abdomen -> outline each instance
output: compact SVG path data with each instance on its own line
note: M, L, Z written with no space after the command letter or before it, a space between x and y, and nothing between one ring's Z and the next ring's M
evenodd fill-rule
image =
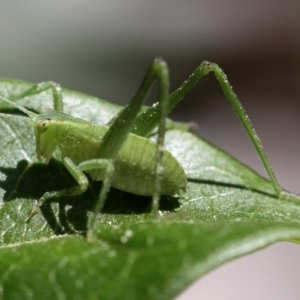
M124 143L116 160L115 165L115 171L112 182L112 186L115 188L138 195L151 196L154 190L156 154L156 144L147 139L131 134L130 134ZM174 156L169 151L164 151L163 158L163 166L161 186L161 194L166 195L173 195L180 191L186 189L186 176L182 167ZM102 180L100 173L95 170L90 172L91 177L96 180Z

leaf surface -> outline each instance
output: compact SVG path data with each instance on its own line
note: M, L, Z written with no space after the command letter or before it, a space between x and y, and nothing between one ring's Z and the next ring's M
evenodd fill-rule
M97 242L91 245L85 242L82 236L62 234L68 232L84 232L92 212L94 202L101 186L100 182L91 182L88 191L80 196L55 199L49 203L27 225L25 220L35 201L47 191L58 190L73 186L75 182L59 161L52 159L48 165L36 162L35 145L32 126L20 119L0 117L0 221L1 227L0 270L3 295L8 299L30 299L38 297L44 299L100 299L169 299L183 290L197 278L227 261L282 240L296 241L300 239L300 203L298 197L287 193L284 199L277 199L270 182L224 152L192 133L179 130L168 130L166 137L166 146L184 167L188 180L188 191L180 198L162 197L160 205L161 219L154 222L149 216L150 198L137 196L112 189L101 214L97 218ZM68 90L63 90L65 110L70 115L100 124L107 124L121 107L98 98ZM53 106L52 94L47 91L18 101L19 105L40 113ZM14 80L2 79L0 83L0 95L11 98L29 88L29 83ZM0 100L1 113L17 113L10 107Z

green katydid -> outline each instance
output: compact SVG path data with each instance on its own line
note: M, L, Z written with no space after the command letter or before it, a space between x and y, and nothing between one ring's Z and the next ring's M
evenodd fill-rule
M102 180L103 184L95 208L93 218L88 228L87 239L92 240L95 220L103 205L110 187L140 195L152 196L152 214L156 217L159 207L159 199L161 195L179 195L186 189L187 179L182 167L172 154L163 148L166 127L165 122L167 115L196 84L206 75L210 72L214 73L232 107L242 123L254 146L269 176L274 189L274 194L281 198L282 190L274 174L266 156L261 143L255 132L247 115L229 83L225 74L216 64L204 61L181 86L173 93L169 95L169 73L167 65L161 58L156 58L150 66L140 87L131 101L107 126L93 124L83 120L74 118L63 113L63 105L61 89L59 85L51 82L47 82L36 85L23 93L14 97L14 101L31 95L40 93L47 89L52 89L54 101L54 110L41 114L35 114L12 101L2 97L0 99L24 112L29 117L21 117L5 114L0 114L1 117L8 117L21 118L33 125L36 139L36 151L38 160L43 160L47 163L56 149L60 150L62 162L77 182L78 186L59 191L51 191L44 194L30 213L29 220L48 199L81 194L88 188L88 180L84 172L88 173L95 180ZM151 87L157 78L159 82L159 101L141 113L141 108ZM158 136L156 144L146 139L158 125Z

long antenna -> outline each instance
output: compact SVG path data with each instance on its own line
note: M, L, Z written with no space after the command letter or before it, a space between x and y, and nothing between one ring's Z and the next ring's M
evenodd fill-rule
M4 97L0 96L0 100L1 100L9 104L18 109L26 114L29 118L25 117L18 116L14 115L0 113L0 116L3 117L10 117L22 119L30 122L31 123L36 123L33 121L35 121L38 115L28 110L16 103Z
M35 124L33 120L27 117L15 115L0 113L0 117L2 118L3 117L17 119L19 119L23 121L29 122L31 124Z

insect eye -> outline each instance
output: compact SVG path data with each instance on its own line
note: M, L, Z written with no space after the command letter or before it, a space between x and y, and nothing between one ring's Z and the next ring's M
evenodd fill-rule
M45 119L41 121L37 124L37 128L40 133L44 133L48 128L50 124L51 120L52 119L48 118L46 119Z

